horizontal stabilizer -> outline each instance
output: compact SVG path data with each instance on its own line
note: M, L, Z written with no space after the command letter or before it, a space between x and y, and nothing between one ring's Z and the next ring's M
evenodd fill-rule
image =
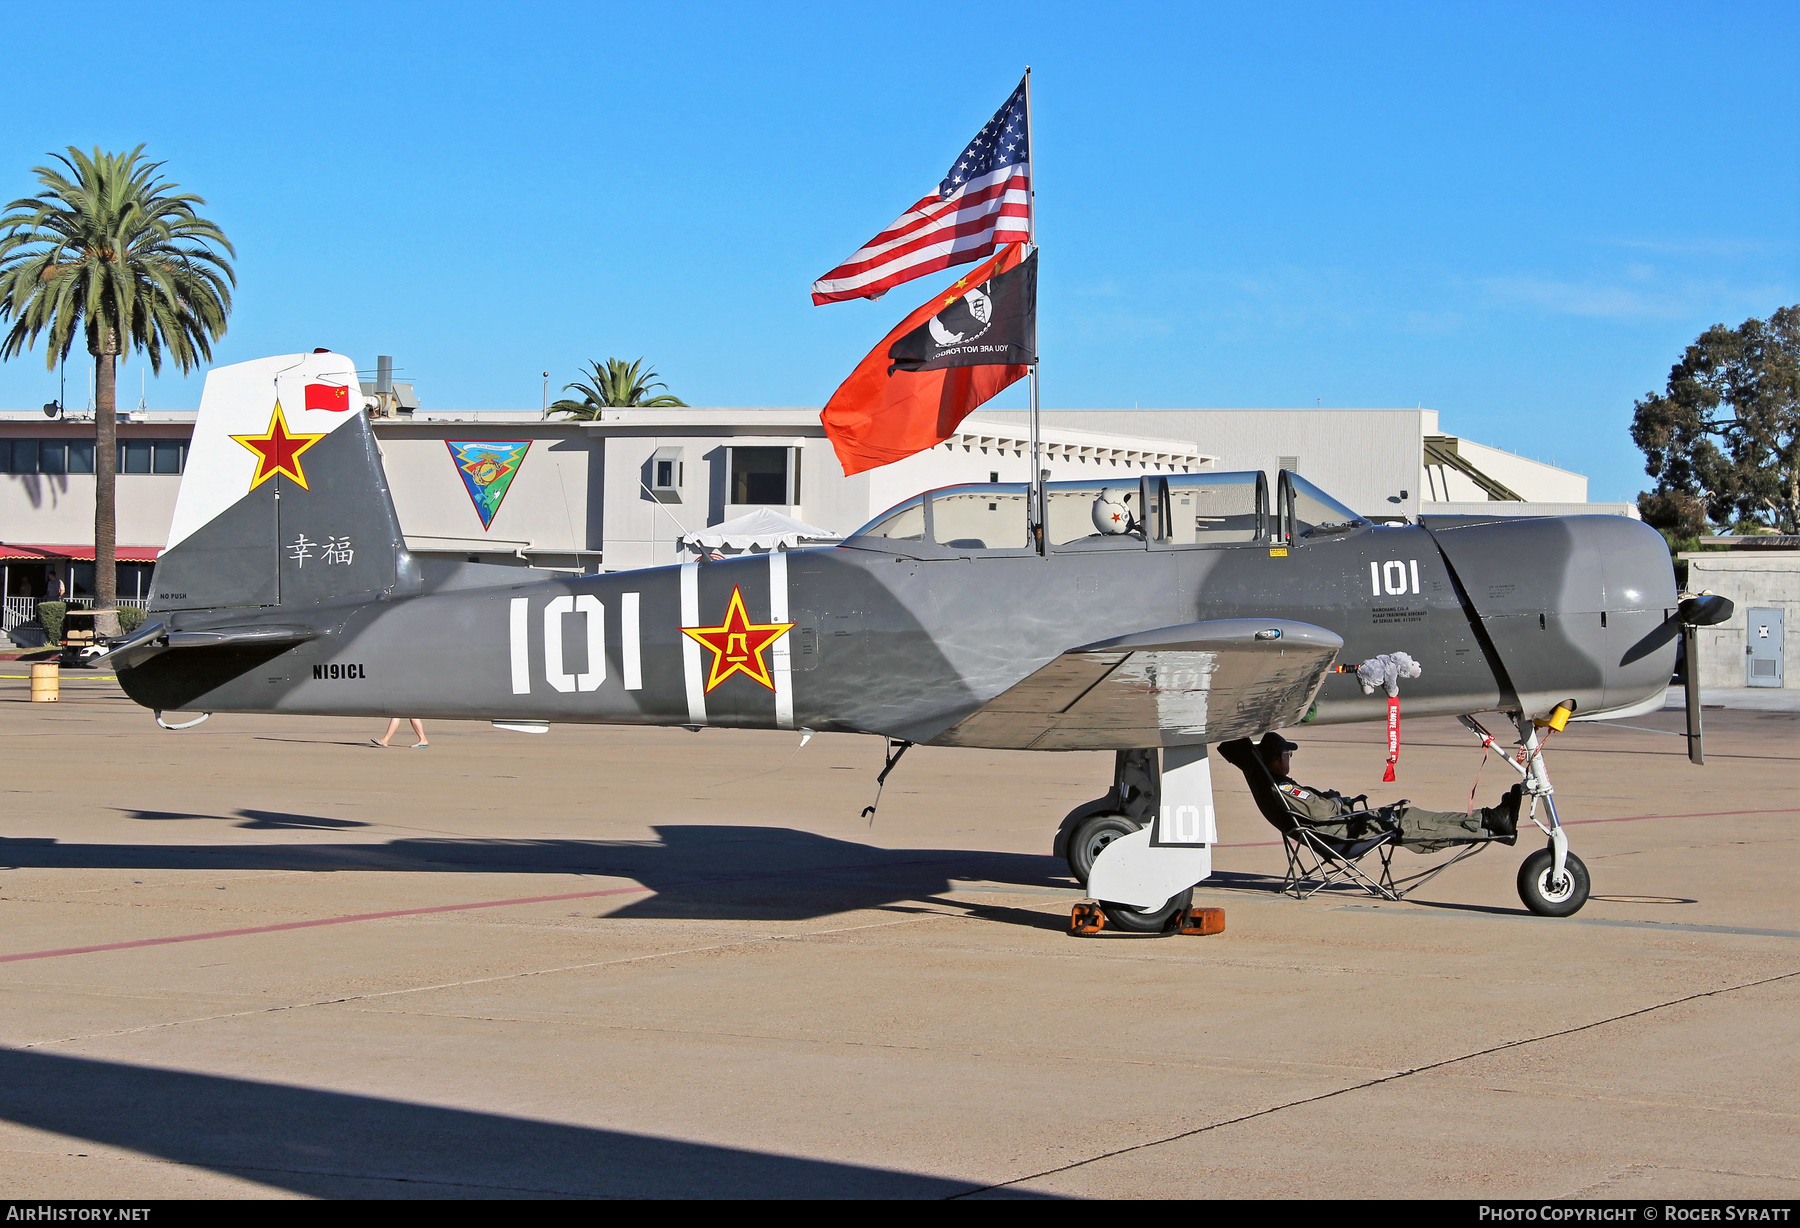
M934 744L1047 750L1122 749L1214 743L1300 722L1344 642L1334 633L1313 625L1286 620L1235 619L1200 622L1138 632L1075 648L1057 657L934 739Z
M188 631L171 629L162 622L142 629L106 655L107 662L118 668L131 668L167 651L200 648L247 648L286 647L315 638L319 632L305 627L263 625Z

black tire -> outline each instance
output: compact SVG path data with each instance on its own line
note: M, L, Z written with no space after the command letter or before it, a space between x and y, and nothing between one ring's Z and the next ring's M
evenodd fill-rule
M1139 830L1140 826L1122 814L1109 812L1089 816L1076 825L1070 833L1066 848L1066 861L1074 878L1085 888L1093 863L1103 849L1115 839Z
M1564 882L1556 885L1550 882L1554 855L1548 847L1533 853L1522 863L1518 874L1517 885L1521 900L1530 911L1538 915L1552 917L1567 917L1579 911L1589 899L1590 879L1584 863L1572 852L1566 856Z
M1162 933L1167 927L1176 911L1191 907L1193 887L1177 893L1157 909L1145 911L1124 905L1101 902L1101 908L1106 918L1108 927L1130 933Z

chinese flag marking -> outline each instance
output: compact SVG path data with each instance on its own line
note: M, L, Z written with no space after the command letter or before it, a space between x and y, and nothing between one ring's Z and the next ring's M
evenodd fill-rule
M304 394L304 407L308 410L321 410L331 412L346 412L350 406L347 386L340 386L314 383L305 385Z
M740 589L735 585L721 625L710 627L680 628L683 633L707 648L714 654L705 692L709 693L734 674L741 673L773 692L775 688L764 654L765 650L794 626L792 622L759 624L749 622Z
M259 435L234 435L230 437L257 456L257 468L249 489L253 490L275 475L284 474L299 484L301 488L308 489L307 481L299 460L302 453L325 437L325 433L313 434L294 434L289 431L281 405L277 399L266 433Z

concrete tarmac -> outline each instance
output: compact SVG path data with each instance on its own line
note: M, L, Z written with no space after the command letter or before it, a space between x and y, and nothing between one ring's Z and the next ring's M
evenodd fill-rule
M1595 897L1574 919L1525 914L1512 881L1533 840L1488 850L1397 905L1336 891L1301 903L1275 894L1283 853L1233 770L1215 759L1222 848L1197 902L1226 908L1227 932L1210 938L1069 937L1075 887L1048 847L1062 814L1105 788L1111 756L914 749L889 780L878 816L863 821L882 747L872 738L702 731L557 727L544 737L433 722L429 750L371 748L375 721L219 716L187 732L162 732L106 678L66 671L62 704L29 705L24 680L0 680L6 804L0 815L0 1185L11 1198L588 1196L1793 1198L1800 1195L1800 924L1796 712L1708 711L1708 767L1688 765L1674 710L1607 727L1576 724L1553 741L1549 766ZM1466 803L1480 756L1453 721L1406 721L1398 786L1380 786L1383 734L1376 725L1294 731L1300 780L1450 809ZM1478 804L1512 783L1496 760L1479 777Z

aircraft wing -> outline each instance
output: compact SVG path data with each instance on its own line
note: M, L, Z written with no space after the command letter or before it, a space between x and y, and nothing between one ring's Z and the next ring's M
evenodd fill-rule
M1296 621L1236 619L1205 621L1139 632L1073 648L1046 664L932 740L937 745L1050 750L1119 749L1216 743L1300 722L1344 643L1333 631Z

